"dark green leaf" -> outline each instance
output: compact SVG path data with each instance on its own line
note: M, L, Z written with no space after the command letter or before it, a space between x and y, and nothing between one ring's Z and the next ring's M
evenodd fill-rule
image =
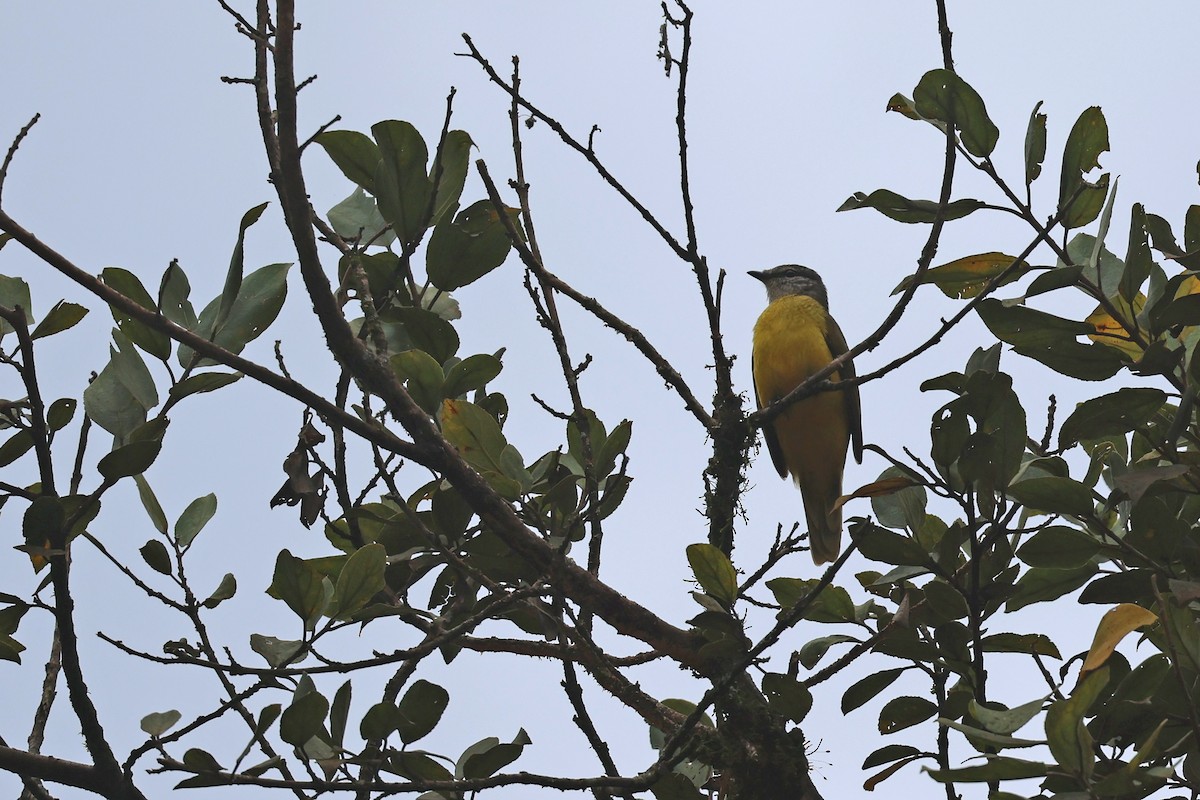
M33 324L32 306L29 287L23 279L0 275L0 305L9 308L20 307L25 315L26 324ZM7 321L0 319L0 337L6 334L14 332L13 328Z
M59 301L32 332L31 338L35 339L50 336L73 327L88 313L88 309L80 305L63 301Z
M336 233L349 242L358 243L361 248L369 245L386 247L396 240L396 235L390 228L379 212L376 202L360 188L356 188L351 195L330 209L327 215L330 224Z
M442 390L444 397L455 398L465 395L469 392L481 389L501 372L502 366L500 360L491 355L477 354L468 357L452 367L446 375Z
M997 338L1014 346L1016 352L1039 361L1059 373L1084 380L1102 380L1114 376L1123 363L1117 351L1103 345L1086 345L1076 341L1076 337L1095 332L1095 328L1085 323L1071 321L1022 306L1006 306L998 300L989 298L977 305L977 312L985 324Z
M1010 497L1032 509L1044 512L1086 516L1092 513L1095 503L1091 489L1069 478L1049 476L1026 479L1010 485L1005 491Z
M114 330L113 337L118 349L110 349L110 361L83 392L85 411L92 421L121 440L146 421L147 411L157 405L158 398L153 379L137 350L122 333Z
M189 299L191 288L185 273L176 261L171 261L160 280L159 299L159 308L167 319L188 330L193 331L197 328L198 322L194 309Z
M168 523L164 512L157 498L149 484L142 475L135 475L134 479L138 489L139 497L143 506L156 529L162 534L166 534L168 530Z
M842 634L835 634L816 638L805 643L799 651L799 658L802 665L809 669L815 666L831 647L837 644L859 641L853 637Z
M809 689L795 678L785 674L775 673L766 673L762 680L762 690L768 701L773 712L797 724L802 722L812 707L813 699Z
M1005 605L1005 611L1012 612L1029 605L1056 599L1081 587L1095 574L1097 568L1089 563L1081 567L1073 569L1052 569L1035 567L1026 571L1017 582Z
M165 361L171 354L171 341L165 334L151 328L121 311L114 306L109 307L119 329L128 339L140 348L157 359ZM101 271L100 278L108 286L149 311L155 310L157 305L137 276L125 269L114 267L108 267Z
M51 403L46 414L46 421L48 429L52 433L57 431L69 424L73 417L77 406L77 401L73 398L61 398Z
M263 657L272 668L277 668L286 664L292 663L296 654L303 646L305 642L297 640L282 640L274 637L257 634L252 634L250 638L251 649Z
M1095 760L1092 738L1081 720L1108 682L1109 668L1103 667L1082 678L1070 697L1052 703L1046 714L1045 727L1049 747L1057 762L1064 768L1075 775L1089 775Z
M106 481L113 482L121 478L142 474L151 466L161 450L161 440L150 440L136 441L112 451L99 460L97 468Z
M305 622L306 627L311 629L324 610L327 600L324 584L328 579L313 567L303 560L295 557L286 549L280 552L277 558L271 589Z
M385 319L397 321L403 325L403 334L409 339L409 346L397 348L399 350L414 348L424 351L440 364L444 364L457 352L459 345L459 338L453 326L436 313L422 308L404 306L395 308L389 311Z
M199 333L219 346L235 354L240 354L247 344L260 336L276 319L287 296L286 276L291 264L281 263L266 266L254 271L245 277L223 323L216 326L222 298L216 298L206 306L199 316L198 325ZM179 364L187 366L195 355L190 348L181 345L178 355ZM206 366L216 363L206 359L200 359L197 366Z
M376 124L371 129L379 150L380 160L374 174L375 186L373 193L376 197L380 212L406 246L418 242L427 227L432 187L427 172L428 151L421 135L410 123L388 119Z
M833 585L826 585L809 603L802 618L825 623L855 622L855 609L852 601L846 589ZM785 612L807 599L816 588L819 581L815 579L801 579L781 577L768 580L766 586L770 589Z
M1028 186L1039 177L1046 152L1047 144L1047 116L1039 112L1043 102L1039 100L1031 114L1027 129L1024 152L1025 158L1025 181Z
M727 608L731 606L737 597L737 574L729 560L719 548L707 543L695 543L687 547L687 558L697 581L703 590Z
M237 587L235 576L231 573L226 573L223 577L218 586L208 598L204 600L202 604L205 608L214 609L223 601L231 598L235 595Z
M380 702L371 707L364 715L360 723L360 734L366 741L382 741L395 731L400 723L400 712L394 704L385 702Z
M1153 572L1147 569L1139 568L1122 572L1104 575L1091 582L1080 595L1079 603L1115 604L1120 603L1136 603L1149 605L1154 599L1152 579Z
M392 369L400 379L407 382L407 388L414 401L429 414L436 414L441 407L445 377L442 367L436 360L423 350L413 349L401 352L392 357L391 362Z
M522 728L511 743L501 743L496 737L489 737L473 745L464 752L458 761L461 776L465 778L484 778L489 777L517 759L521 754L525 746L531 743L529 736Z
M338 576L335 591L337 602L337 616L341 619L348 619L367 604L376 594L385 588L384 570L386 566L387 553L383 545L376 543L366 545L353 553L346 562Z
M931 718L937 713L937 705L923 698L910 696L900 696L888 701L880 712L878 726L879 731L884 734L893 733L912 726Z
M171 575L173 571L172 561L166 547L160 540L153 539L146 542L139 551L146 563L154 570L165 575Z
M280 739L297 747L301 747L320 732L329 708L329 701L317 691L310 691L294 700L288 708L283 711L280 721Z
M856 538L861 553L870 560L900 566L928 567L932 562L929 554L913 539L883 528L875 527Z
M32 448L34 440L30 432L26 429L19 429L0 446L0 467L7 466Z
M1030 566L1055 569L1068 569L1082 567L1100 552L1100 542L1083 532L1073 528L1062 526L1051 526L1037 532L1020 546L1017 552L1017 557Z
M1083 112L1075 123L1068 137L1064 152L1059 200L1059 209L1064 227L1070 229L1082 227L1098 216L1107 193L1108 175L1103 175L1096 185L1086 181L1084 175L1099 166L1099 155L1109 150L1108 127L1100 107L1091 107Z
M845 714L876 698L880 693L894 682L905 670L904 668L895 668L874 673L861 679L849 687L844 693L841 700L841 712Z
M399 713L397 728L404 744L410 744L422 738L435 728L449 702L449 694L444 688L424 680L418 680L408 689L398 705Z
M155 712L148 714L141 719L140 728L149 735L156 738L160 736L175 725L181 718L181 713L175 709L164 712Z
M511 247L509 235L499 215L489 200L481 200L459 213L452 222L444 220L435 228L429 242L427 257L427 275L432 284L445 291L453 291L474 282L504 263ZM515 228L519 223L516 210L505 209Z
M436 198L434 204L434 212L430 224L436 225L453 213L457 206L465 181L469 165L470 149L474 144L466 131L454 130L448 131L432 169L430 177L437 182Z
M347 178L370 193L375 194L375 173L381 158L379 148L370 138L356 131L339 130L322 132L315 140L324 150Z
M836 211L841 211L873 208L891 219L904 223L933 223L937 218L938 202L926 200L911 200L889 190L879 189L868 195L858 191L848 198ZM986 205L980 201L972 199L959 199L948 204L942 217L944 221L949 221L967 216Z
M343 743L352 695L352 680L347 679L336 692L332 703L329 721L331 743L340 747Z
M221 766L212 755L205 751L197 748L191 748L185 752L183 759L183 763L189 767L200 772L219 772L222 768Z
M206 372L191 375L178 382L170 388L168 395L170 402L174 403L190 395L213 391L236 382L244 376L240 373Z
M936 781L942 783L999 781L1043 777L1050 770L1050 765L1018 759L998 756L987 756L987 764L946 770L929 770L928 774Z
M936 69L928 72L923 76L914 90L913 101L916 112L926 119L937 120L953 125L960 131L962 144L970 154L980 158L987 158L994 149L999 137L999 130L988 116L983 100L973 88L952 71L945 69Z
M216 512L217 506L217 499L213 492L192 501L182 513L176 523L175 530L176 540L180 547L187 548Z
M1042 655L1061 659L1061 655L1053 641L1043 634L1029 634L999 633L983 637L983 652L999 652L1018 653Z
M1098 439L1134 430L1150 421L1166 400L1166 393L1156 388L1142 387L1138 388L1123 388L1113 393L1081 402L1064 423L1059 433L1059 448L1064 449L1086 439Z

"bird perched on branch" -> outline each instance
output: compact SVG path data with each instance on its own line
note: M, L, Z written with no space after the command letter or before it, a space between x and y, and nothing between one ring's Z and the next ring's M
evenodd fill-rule
M762 430L773 463L782 478L790 474L802 494L812 558L817 565L835 560L840 550L842 512L830 509L842 492L842 479L848 445L852 441L856 461L861 462L862 444L860 403L857 385L842 390L821 392L792 404ZM848 349L845 337L828 310L828 293L818 273L801 265L783 265L768 270L748 272L766 286L769 304L756 321L753 336L752 370L758 407L764 408L781 399ZM828 378L835 382L855 376L852 361L848 361Z

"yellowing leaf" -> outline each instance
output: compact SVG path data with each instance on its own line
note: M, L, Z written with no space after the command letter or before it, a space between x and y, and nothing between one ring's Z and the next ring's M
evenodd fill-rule
M1101 620L1086 658L1080 672L1080 679L1103 665L1114 651L1119 642L1129 633L1141 627L1153 624L1158 621L1158 616L1142 607L1134 604L1123 603L1108 611Z
M850 493L839 497L831 507L831 512L841 508L847 502L852 499L870 497L878 497L890 495L910 487L918 485L913 479L903 476L896 476L875 481L862 486Z
M1123 352L1135 361L1140 360L1144 352L1143 348L1133 340L1131 333L1122 323L1117 321L1102 305L1098 305L1095 310L1083 321L1095 328L1097 334L1089 334L1088 338L1097 343L1103 344ZM1133 320L1141 313L1146 301L1146 295L1139 293L1132 304L1120 297L1112 297L1112 303L1125 322Z
M1029 265L1021 261L1014 267L1015 257L997 252L989 252L965 257L930 269L923 274L920 280L921 284L933 283L949 298L968 299L976 296L983 290L989 281L1013 267L998 285L1004 285L1018 279L1028 271ZM899 284L893 294L903 291L911 282L913 276L908 276Z

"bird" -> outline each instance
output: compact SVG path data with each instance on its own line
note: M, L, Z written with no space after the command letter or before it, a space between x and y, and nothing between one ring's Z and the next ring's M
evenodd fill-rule
M781 478L790 474L801 493L807 523L811 555L816 566L835 560L841 550L842 509L831 509L840 494L848 447L852 442L855 459L861 464L862 448L861 409L857 384L842 390L819 393L794 403L762 429L772 461ZM759 410L779 400L848 349L845 336L829 311L828 292L818 272L806 266L787 264L748 274L765 284L769 303L753 326L752 372L757 403ZM853 362L848 361L828 378L835 382L855 377Z

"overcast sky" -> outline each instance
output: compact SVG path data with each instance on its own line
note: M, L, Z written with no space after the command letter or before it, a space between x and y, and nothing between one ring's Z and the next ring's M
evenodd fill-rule
M834 213L849 194L884 187L915 197L937 197L943 142L932 128L885 112L886 102L940 63L933 2L903 2L696 2L689 128L700 245L714 268L727 270L724 325L741 388L749 392L749 331L766 298L745 270L800 261L825 275L834 313L852 344L872 330L891 305L890 291L915 265L927 229L894 223L870 211ZM4 191L5 210L88 271L124 266L152 286L173 257L187 270L198 306L219 292L241 214L272 199L250 89L218 81L252 72L252 47L215 2L23 4L0 3L0 141L4 146L36 111L43 118L21 149ZM661 20L658 3L301 3L297 72L320 76L301 96L302 136L340 113L340 127L365 131L379 119L407 119L434 140L449 87L456 86L455 126L467 130L495 176L511 174L506 99L462 53L464 30L503 73L518 53L528 97L582 138L597 124L596 150L613 172L681 237L672 83L655 59ZM1113 145L1102 166L1121 177L1111 242L1123 254L1131 202L1176 222L1196 199L1195 32L1200 13L1194 3L1040 2L954 3L950 16L958 71L980 92L1001 132L995 163L1018 183L1026 121L1038 100L1049 117L1049 156L1034 198L1040 217L1053 213L1062 141L1077 115L1091 104L1104 107ZM324 555L324 538L297 525L294 513L267 511L299 423L300 408L245 382L182 405L150 479L172 519L196 496L216 491L221 504L190 574L202 588L235 571L241 592L216 615L224 640L244 655L249 631L297 638L292 615L261 596L277 551ZM585 398L607 424L635 420L630 501L610 526L607 578L678 625L694 613L683 549L706 535L699 509L707 442L649 366L595 322L570 309L567 318L574 353L596 358L584 379ZM643 223L541 124L525 132L536 225L548 267L644 330L705 398L711 395L707 337L692 277ZM141 742L136 720L149 711L208 707L217 695L213 680L200 672L146 666L116 654L90 634L100 629L150 651L186 633L84 547L76 565L87 665L101 668L92 689L119 750ZM451 688L451 708L428 747L456 752L487 734L509 739L525 724L535 741L517 768L566 774L599 772L559 704L531 710L528 697L556 691L558 669L507 660L503 681L466 656L439 673L431 660L421 675ZM531 317L516 261L461 292L463 353L508 348L498 387L513 405L508 434L529 461L561 441L561 426L527 400L531 389L553 404L565 405L549 343ZM921 380L960 367L987 334L970 319L941 346L863 392L865 437L890 451L928 452L928 415L946 398L919 394ZM0 273L28 279L40 312L64 297L95 309L78 331L48 341L41 362L48 397L76 396L105 361L110 315L73 286L12 245L0 253ZM823 690L804 730L832 752L814 757L828 797L861 793L861 758L886 741L874 737L876 703L842 719L835 709L847 681ZM246 352L266 364L278 338L296 376L332 396L332 368L295 276L278 326ZM776 524L800 516L799 494L761 462L754 467L737 549L743 567L766 550ZM46 646L45 622L31 611L18 638L29 647L24 665L0 664L6 690L0 732L13 745L23 743ZM1020 252L1031 234L1005 216L979 214L948 226L936 264L980 251ZM885 344L859 361L863 373L906 351L958 307L930 287ZM92 531L131 560L152 531L128 486L115 492ZM1034 429L1052 390L1063 408L1096 387L1057 383L1049 371L1005 355ZM247 268L294 259L275 202L247 239ZM623 711L603 717L622 767L633 772L649 763L644 727ZM314 204L326 210L351 191L346 181L315 147L304 159ZM650 669L634 676L658 696L698 697L703 688L674 670ZM26 595L36 583L23 554L0 551L0 591ZM64 696L47 753L85 758ZM1086 648L1100 610L1086 607L1057 640L1066 655ZM378 625L349 647L387 650L407 644L398 626ZM998 202L998 192L960 166L957 195ZM884 463L872 455L846 475L850 487L875 479ZM827 630L810 625L791 634L780 655ZM7 542L19 542L19 509L0 515ZM1 372L0 396L21 396L12 372ZM911 766L896 781L935 791ZM783 574L809 576L813 567L798 559ZM467 204L483 194L473 179L462 197ZM1040 690L1014 685L1013 703ZM0 792L14 793L16 781L0 774ZM364 685L358 713L372 702Z

